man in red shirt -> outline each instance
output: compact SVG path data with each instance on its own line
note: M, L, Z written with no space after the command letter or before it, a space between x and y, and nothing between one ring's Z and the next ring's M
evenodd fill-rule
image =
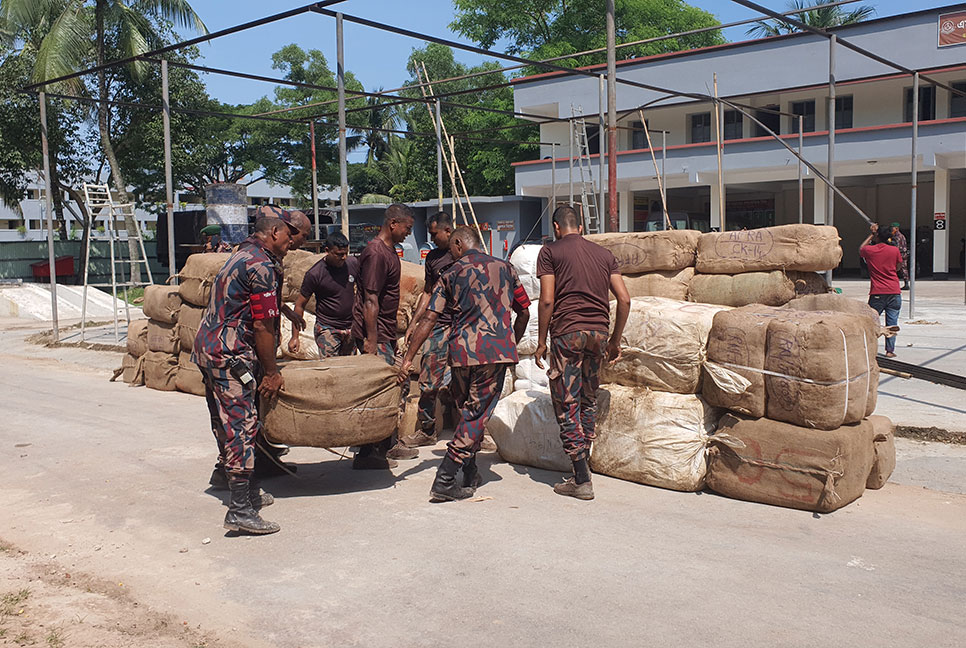
M859 254L867 264L871 283L869 301L869 305L881 315L885 311L886 326L896 326L901 306L901 292L897 269L903 263L900 249L888 243L889 230L872 223L870 235L860 245ZM886 357L895 357L895 336L885 339Z
M556 209L553 215L555 241L544 246L538 255L536 271L541 283L539 314L538 345L535 356L537 366L543 368L548 329L550 334L550 391L565 450L573 462L573 477L553 486L557 494L588 500L594 497L588 461L591 444L595 438L597 395L601 365L606 355L608 361L615 362L620 354L620 341L630 308L630 298L614 257L610 251L583 238L578 213L573 207L565 206ZM608 341L609 319L609 291L617 298L616 320Z

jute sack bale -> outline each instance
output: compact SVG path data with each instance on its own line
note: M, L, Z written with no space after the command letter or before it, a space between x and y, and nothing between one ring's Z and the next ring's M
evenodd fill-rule
M874 321L877 326L879 322L879 314L864 302L835 293L826 293L824 294L810 294L802 295L788 302L785 307L792 310L807 311L831 311L867 317Z
M549 392L534 389L527 391L514 391L510 396L500 399L485 429L497 445L500 456L507 462L566 473L572 471L572 462L564 451L556 418Z
M740 231L714 232L702 234L697 245L696 272L710 274L734 274L757 271L790 270L819 272L834 269L841 262L842 254L837 229L832 226L804 224L791 224L772 227Z
M230 257L230 253L200 253L190 255L179 274L179 293L183 301L198 306L207 306L210 296L211 287L216 276Z
M536 260L543 245L535 244L526 244L518 247L510 256L509 261L515 270L531 302L529 320L524 334L517 345L518 353L531 356L535 351L537 346L538 324L538 306L540 290L540 282L536 275Z
M595 234L586 236L587 239L611 251L615 255L620 272L633 274L660 271L680 270L695 265L696 249L701 233L695 230L669 230L665 231Z
M181 350L189 352L192 350L197 333L206 311L206 307L201 307L188 303L184 303L181 307L178 318L178 330Z
M687 300L688 286L695 272L692 266L681 270L661 271L639 274L625 274L623 280L631 298L647 296L661 297L683 301Z
M867 418L872 427L874 460L865 488L872 489L878 489L883 487L895 469L896 463L896 452L894 432L895 428L891 420L884 416L874 415Z
M126 353L123 358L122 363L122 381L131 385L144 385L143 356L135 356L130 353Z
M191 362L190 356L190 352L181 351L178 357L178 369L176 374L175 383L177 390L182 392L201 396L205 396L205 387L201 371L195 363Z
M409 396L407 396L404 406L399 414L398 433L400 439L410 436L419 428L418 415L418 406L420 395L418 380L411 380ZM445 407L441 399L437 397L435 408L435 432L438 436L443 428L445 413Z
M867 319L846 314L824 311L808 312L758 306L746 306L715 317L709 341L703 393L710 404L755 417L763 416L811 428L834 429L844 424L857 422L872 412L875 408L878 374L875 358L875 332Z
M872 425L867 421L827 431L808 429L767 419L746 419L727 413L721 420L717 431L710 441L707 486L715 492L733 498L798 509L827 513L845 506L862 495L873 463Z
M148 351L143 357L144 382L147 387L162 391L176 391L176 378L178 370L178 355L162 352Z
M306 328L299 332L300 346L298 353L290 352L288 345L291 338L291 325L286 318L282 323L282 339L277 351L277 357L303 361L319 360L320 356L318 347L314 335L316 320L315 316L306 311L303 316L306 322Z
M681 491L696 491L703 488L707 469L706 450L709 435L714 432L721 411L708 406L699 395L675 394L609 384L598 392L597 438L592 447L590 467L595 472L634 482Z
M180 337L177 324L173 324L152 320L148 320L147 331L147 342L149 351L160 352L176 355L180 350Z
M126 344L128 353L136 357L142 357L148 350L147 333L148 319L132 320L128 327Z
M144 287L144 298L142 308L143 312L147 317L156 321L174 324L178 321L179 311L182 304L178 286L158 285L149 285Z
M311 362L286 362L281 370L286 385L275 401L266 407L263 422L265 433L272 441L297 446L324 447L344 447L376 442L389 437L395 429L399 410L400 392L393 367L374 354L332 358Z
M621 340L622 358L614 365L604 364L601 371L601 383L614 383L634 387L646 387L660 391L679 393L695 393L699 391L701 379L701 366L705 359L706 346L714 315L727 307L699 304L654 297L632 298L629 317ZM611 326L615 319L616 302L611 303Z
M314 254L305 250L296 250L287 253L283 260L284 284L283 282L282 299L286 302L294 302L299 295L305 274L319 261L324 258L325 254ZM315 312L315 298L311 297L311 307L307 306L307 310Z
M397 312L397 332L401 334L406 332L410 323L420 296L424 289L425 271L423 266L405 261L401 261L400 292L399 306Z
M815 273L776 270L769 272L751 272L733 275L721 274L695 274L689 284L688 295L690 301L739 307L751 304L761 304L769 306L783 306L798 295L827 292L828 288L823 277Z

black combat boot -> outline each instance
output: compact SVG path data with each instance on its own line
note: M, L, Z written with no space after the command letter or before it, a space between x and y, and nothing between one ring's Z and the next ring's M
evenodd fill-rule
M461 466L453 459L448 454L443 460L438 470L434 481L431 487L431 500L436 501L452 501L466 499L475 494L473 489L460 486L457 482L457 474Z
M248 475L233 475L229 474L229 488L230 492L229 509L225 517L224 524L225 529L256 535L263 535L278 532L281 527L276 523L264 521L252 506L250 488L250 480Z
M475 454L473 458L465 462L462 467L463 478L462 485L465 488L469 488L475 491L481 484L481 477L478 469Z
M584 500L594 500L594 495L590 472L588 465L586 456L582 455L578 458L573 460L573 465L574 475L560 483L554 485L553 490L558 494Z
M249 499L253 508L258 509L272 505L275 501L273 496L270 494L261 490L259 484L253 476L249 481Z
M212 490L218 491L227 490L228 488L228 477L223 465L219 463L215 465L209 480L209 484Z

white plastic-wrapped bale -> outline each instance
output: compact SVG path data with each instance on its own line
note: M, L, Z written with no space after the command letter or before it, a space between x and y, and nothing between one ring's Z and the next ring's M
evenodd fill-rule
M597 440L593 443L590 465L594 472L639 483L681 491L696 491L703 488L707 469L706 452L708 438L714 431L721 411L707 405L699 395L677 394L608 384L598 394Z
M648 273L626 274L622 277L631 298L646 296L661 297L683 301L687 300L689 283L694 275L694 270L691 266L680 270L658 271Z
M205 396L205 386L201 371L195 363L191 362L190 352L181 351L179 355L177 372L175 378L175 385L178 391L200 396Z
M507 462L549 470L568 472L572 470L572 462L564 451L556 418L549 392L531 389L527 391L515 391L507 397L500 399L485 429L497 445L500 456Z
M772 419L806 427L828 430L859 421L874 411L877 387L875 332L867 318L825 311L810 312L755 306L749 306L716 316L709 343L705 397L711 404L754 416L764 415Z
M401 334L405 333L409 326L421 293L424 289L425 271L424 266L401 260L400 291L399 307L397 311L397 332Z
M872 468L866 483L866 489L878 489L883 487L893 472L896 466L896 452L894 432L895 428L891 420L884 416L874 415L867 418L872 427L874 459Z
M758 271L789 270L820 272L835 269L841 261L842 253L836 228L831 226L804 224L791 224L750 230L704 233L697 242L696 272L708 274L735 274Z
M547 372L547 362L545 358L544 363L544 368L537 367L534 356L525 355L521 355L517 364L513 370L513 374L517 380L526 381L528 388L533 388L546 389L549 385L549 378Z
M397 385L395 369L373 354L340 357L310 362L288 362L283 365L281 372L286 387L265 410L263 422L265 433L273 441L295 446L326 447L344 447L376 442L388 438L397 426L401 388Z
M156 321L173 324L177 322L182 302L178 286L158 285L149 285L144 288L142 311L147 317Z
M291 337L291 328L287 320L283 320L283 332L282 339L277 352L277 357L303 361L319 360L320 356L318 347L314 335L316 320L315 316L307 311L303 316L306 322L306 328L299 332L299 351L294 353L288 348Z
M147 351L142 358L144 381L145 385L152 389L163 391L176 391L176 378L178 370L178 355L163 352Z
M710 438L708 487L715 492L733 498L792 508L826 513L838 509L859 498L864 492L873 462L872 424L866 421L830 430L816 430L766 419L747 419L727 413L720 421L717 432Z
M695 265L697 243L702 233L695 230L668 230L664 231L617 233L609 233L588 235L586 239L610 250L614 255L622 273L631 274L679 270Z
M180 350L180 336L177 324L148 320L147 331L147 344L149 351L160 352L176 355Z
M685 302L655 297L632 298L630 312L621 341L622 357L615 365L604 364L601 373L602 383L614 383L632 387L646 387L660 391L679 393L695 393L699 391L701 380L701 366L705 359L706 346L714 315L727 307ZM616 302L611 303L611 327L615 320Z
M536 260L543 245L535 244L525 244L518 247L512 254L509 260L516 272L531 302L530 316L526 330L517 347L520 354L531 355L535 352L537 345L538 321L538 304L540 292L540 282L536 275Z
M215 278L231 255L227 253L200 253L189 256L182 270L178 273L179 281L178 291L183 301L198 306L204 307L208 305L211 288Z
M180 347L182 351L192 352L195 338L206 311L206 307L201 307L188 303L184 303L180 309L178 323L178 328Z
M147 330L149 319L132 320L128 326L126 345L128 353L135 357L142 357L148 350Z
M688 297L691 301L739 307L751 304L761 304L771 306L783 306L799 295L827 293L828 287L823 277L817 273L775 270L770 272L751 272L734 275L722 274L695 274L689 284Z

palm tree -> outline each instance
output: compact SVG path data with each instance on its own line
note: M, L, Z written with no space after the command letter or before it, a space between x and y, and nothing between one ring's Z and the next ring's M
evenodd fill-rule
M840 6L829 6L806 11L800 11L809 6L830 4L833 0L792 0L788 5L789 11L800 10L791 16L804 24L817 28L824 29L857 23L867 19L875 14L875 8L870 5L861 5L848 11ZM762 37L774 36L799 31L798 27L783 21L760 21L746 32L749 36Z
M383 101L377 97L367 97L365 106L369 109L364 112L365 123L358 130L364 134L360 143L366 145L368 150L366 164L371 166L377 161L381 160L389 151L391 134L382 131L387 130L397 130L399 125L399 115L396 106L382 106ZM384 89L380 87L376 92L381 93Z
M93 52L96 65L104 65L108 33L116 42L116 46L125 58L143 54L160 45L163 40L157 28L157 21L169 21L175 25L207 34L207 28L186 0L0 0L0 31L14 35L25 34L46 27L39 44L35 44L36 52L33 80L39 82L73 73L88 66ZM96 107L99 134L102 148L111 170L111 177L121 203L129 201L123 176L110 137L108 117L110 109L108 103L98 103ZM137 224L133 217L127 217L124 222L129 236L129 248L132 259L139 258L136 242ZM106 69L96 72L97 97L103 101L108 100L108 82ZM63 83L62 88L74 93L84 93L86 89L79 77ZM138 61L130 65L134 76L142 75L147 63ZM132 263L131 281L141 281L138 266Z

